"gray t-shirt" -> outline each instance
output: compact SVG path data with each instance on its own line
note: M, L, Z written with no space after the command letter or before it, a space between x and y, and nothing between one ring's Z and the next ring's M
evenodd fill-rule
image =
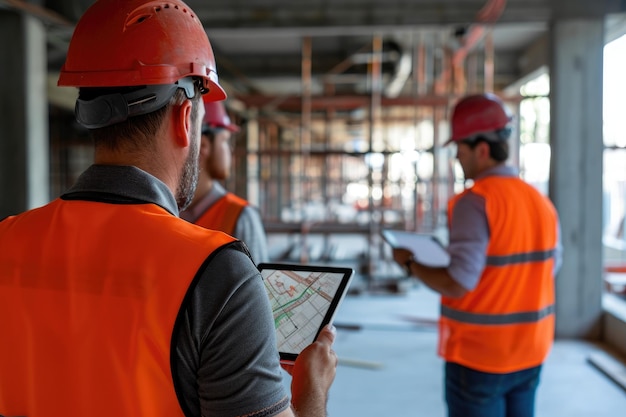
M290 396L282 380L271 309L260 275L245 246L237 241L222 247L210 254L195 276L180 310L172 336L171 370L178 399L186 416L274 416L289 407ZM85 200L116 204L157 204L177 217L178 211L175 199L165 184L149 174L134 167L93 165L82 174L75 186L60 198L68 200Z

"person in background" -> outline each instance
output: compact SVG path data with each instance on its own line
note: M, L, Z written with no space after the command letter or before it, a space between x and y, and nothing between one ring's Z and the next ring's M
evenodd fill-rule
M198 185L193 199L189 208L181 212L181 218L210 229L220 230L237 238L244 242L250 251L252 258L257 264L269 261L268 248L266 235L258 209L250 204L244 199L226 191L219 181L228 179L231 172L232 146L233 135L239 132L239 127L232 123L227 113L223 102L209 101L204 100L205 114L202 126L202 136L199 157L199 164L200 168Z
M393 254L395 261L433 290L442 295L439 328L439 354L445 361L445 397L449 417L530 417L534 415L535 396L542 366L552 346L554 333L554 277L561 264L560 226L557 213L551 202L532 186L520 179L515 169L505 164L509 154L508 141L512 131L510 113L495 94L477 94L462 98L453 109L451 142L457 145L457 156L466 180L474 180L472 186L450 200L448 208L449 245L450 263L448 267L434 268L419 264L407 250L394 249Z
M95 144L95 161L68 191L45 206L0 220L0 415L38 417L157 416L244 416L325 417L328 393L336 373L337 357L331 348L335 337L334 328L326 327L317 340L303 351L291 369L291 394L283 382L271 309L260 275L243 244L227 234L196 226L177 217L193 198L197 177L203 107L201 93L209 100L223 100L226 96L218 81L213 53L204 28L192 10L180 0L157 2L142 0L97 0L83 15L74 30L58 85L80 87L75 112L78 122L90 130Z

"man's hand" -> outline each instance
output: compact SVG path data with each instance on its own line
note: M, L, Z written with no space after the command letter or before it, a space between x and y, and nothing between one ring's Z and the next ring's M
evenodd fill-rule
M302 351L296 360L291 370L285 368L292 376L291 390L292 394L292 405L299 417L318 416L325 416L328 393L336 374L338 359L332 348L336 334L336 329L331 325L327 325L319 334L317 340Z
M461 297L466 294L468 290L455 281L447 272L447 268L439 267L432 267L426 266L416 261L413 257L411 252L405 249L397 248L393 250L393 259L406 270L408 275L416 277L427 286L431 289L446 297L456 298Z
M412 275L410 267L411 263L415 262L412 252L408 250L400 248L395 248L392 253L394 260L406 271L408 276Z

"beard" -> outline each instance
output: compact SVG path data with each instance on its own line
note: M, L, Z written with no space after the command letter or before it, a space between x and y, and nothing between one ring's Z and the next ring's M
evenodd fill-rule
M182 211L186 209L192 201L197 186L199 169L199 163L198 159L199 149L199 132L193 132L191 139L190 149L184 165L181 177L177 189L176 196L176 200L179 210Z

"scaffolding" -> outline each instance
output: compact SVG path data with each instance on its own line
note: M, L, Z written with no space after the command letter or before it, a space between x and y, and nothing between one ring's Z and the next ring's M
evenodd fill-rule
M454 149L442 146L449 136L448 119L450 108L459 97L467 93L493 90L493 45L489 28L481 26L480 33L471 34L472 44L453 49L441 31L412 32L403 37L402 57L395 56L393 72L383 74L383 67L393 52L383 35L375 34L364 47L323 75L324 94L312 95L311 63L314 58L313 41L308 36L302 39L302 93L300 97L238 96L247 110L238 113L244 128L235 148L235 174L229 181L228 187L260 208L270 241L270 252L274 261L350 263L370 280L397 275L400 271L389 266L390 252L379 235L383 228L432 233L444 240L447 200L464 186L461 173L455 163ZM341 95L339 83L347 80L337 76L350 74L350 62L367 62L366 91L360 96ZM281 244L273 245L272 237L280 237Z

